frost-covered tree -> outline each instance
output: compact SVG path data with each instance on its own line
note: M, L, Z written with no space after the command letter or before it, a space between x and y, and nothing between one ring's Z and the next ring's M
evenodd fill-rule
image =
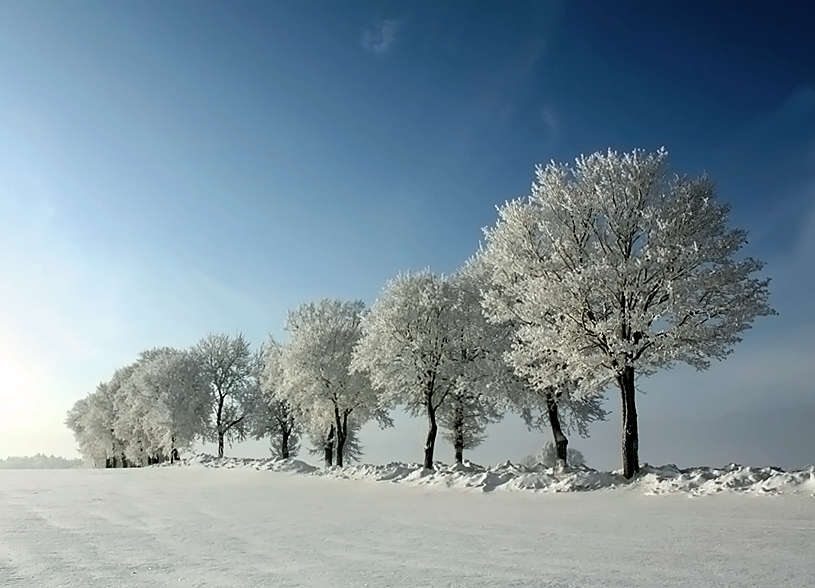
M554 468L562 467L561 461L555 444L551 442L546 442L535 458L537 462L547 467ZM575 467L585 465L585 456L578 450L573 448L569 448L568 453L568 464Z
M442 437L453 446L455 462L463 463L463 453L465 449L473 449L482 443L486 438L485 430L487 426L500 420L503 415L494 399L483 394L470 392L465 389L455 389L451 392L449 401L439 415L438 422L443 432Z
M313 430L308 432L308 437L312 447L307 451L312 455L318 455L322 456L326 467L331 467L337 459L336 452L336 446L334 438L334 428L333 424L329 426L327 433L324 429L318 430ZM359 428L352 425L348 428L347 436L342 451L342 462L346 464L360 461L364 453L362 445L359 438Z
M353 369L370 373L374 385L383 390L383 401L388 405L403 405L410 414L425 416L428 420L428 431L424 451L424 466L432 469L437 434L440 425L449 432L458 460L465 448L474 446L482 439L485 426L501 417L491 396L492 368L500 362L500 354L493 353L491 332L481 312L478 287L462 273L446 276L437 275L428 270L418 272L403 274L389 281L363 322L363 337L358 345L352 365Z
M159 452L170 457L171 461L177 459L179 451L189 450L196 440L206 438L209 427L210 410L212 402L211 391L206 382L196 355L190 351L178 350L171 350L151 360L142 373L145 383L154 387L158 392L159 401L148 414L148 429Z
M193 349L200 367L201 373L211 393L212 437L218 442L218 456L223 458L225 441L231 443L245 439L248 431L249 417L256 406L258 375L258 361L249 344L241 333L233 338L223 334L211 334L199 342Z
M100 384L95 392L77 402L68 414L66 424L74 433L84 458L96 467L126 467L132 465L144 465L176 457L178 450L188 448L194 439L205 435L209 406L209 390L202 381L198 367L191 353L164 348L142 352L135 363L116 371L110 381Z
M486 231L485 261L491 269L492 288L487 292L485 307L492 321L516 321L519 342L507 356L516 370L537 387L548 386L548 358L553 351L561 355L572 380L579 383L582 395L602 391L613 381L619 389L622 397L624 475L630 478L639 470L635 377L682 361L699 369L708 368L711 358L724 359L756 317L774 313L768 304L768 281L752 277L763 265L758 260L736 256L745 242L745 231L727 228L728 206L716 203L713 185L706 176L693 179L669 174L666 151L647 153L639 150L623 154L611 151L579 158L574 166L553 163L539 168L529 198L509 202L500 208L498 224Z
M577 432L581 437L588 437L588 427L593 422L606 419L608 413L603 408L603 399L598 394L581 395L578 384L560 355L554 352L539 356L536 366L534 384L530 384L526 378L516 372L528 373L528 370L513 370L502 386L503 399L507 408L519 414L529 429L542 430L549 427L552 434L558 467L564 469L570 464L567 433ZM504 323L513 332L506 339L503 357L509 369L513 369L512 346L522 344L513 334L518 325L513 320Z
M132 374L134 366L127 366L116 371L110 381L99 384L94 392L76 402L67 415L66 424L73 432L79 446L80 454L95 467L104 467L108 468L123 467L130 465L126 456L128 442L115 433L116 412L115 405L122 386Z
M91 408L89 396L76 401L66 415L65 425L71 430L77 442L80 454L83 456L84 460L92 466L98 467L100 461L104 464L104 456L99 459L95 459L90 444L90 436L87 430L87 425L86 420Z
M115 467L115 460L123 458L124 443L113 435L113 420L112 401L107 393L107 383L100 383L94 392L76 402L68 412L65 424L73 433L78 445L79 451L87 463L95 467Z
M297 456L300 450L301 429L293 411L287 403L265 396L261 396L258 402L257 412L254 418L253 432L256 439L269 438L271 456L276 459L288 459Z
M302 428L295 416L295 412L284 392L283 373L280 362L282 347L271 335L261 350L258 405L253 417L252 429L256 439L269 437L272 456L281 459L287 459L298 454Z
M356 349L351 369L368 372L374 385L383 391L382 401L387 405L402 405L413 415L424 415L428 420L428 431L424 451L424 467L433 469L433 459L438 428L437 413L444 406L456 384L457 376L449 359L450 346L448 327L453 310L451 288L449 281L427 270L419 272L402 274L389 281L363 321L363 335Z
M481 290L486 284L486 275L483 266L474 258L446 279L450 287L448 292L452 309L447 325L449 346L446 360L450 365L451 378L455 381L448 402L442 405L439 415L439 424L443 432L443 436L454 448L455 462L462 463L464 449L474 449L486 439L486 427L503 419L503 397L508 386L519 384L510 377L508 368L502 357L505 350L508 332L504 326L492 324L487 321L481 307Z
M343 466L345 444L352 429L357 429L372 418L376 418L385 425L390 421L379 405L378 391L374 389L367 374L359 372L351 373L349 369L354 349L361 335L361 322L365 305L360 301L324 300L314 303L303 304L288 314L285 328L290 336L289 342L282 348L279 359L283 377L282 394L315 437L323 439L327 457L329 444L333 447L337 465Z
M555 455L552 465L564 470L568 465L579 465L572 460L573 454L569 448L566 433L576 432L582 437L587 437L589 424L599 420L605 420L608 414L603 407L602 397L597 395L581 396L576 394L576 387L574 383L557 385L553 385L543 389L526 387L519 393L513 394L509 399L510 404L520 415L529 429L541 430L548 427L551 431L554 439L550 443Z
M558 450L553 442L546 442L537 455L531 455L527 456L521 460L521 464L531 469L533 469L541 465L548 468L558 468L562 467L562 463L561 459L558 455ZM567 461L570 466L575 467L584 466L586 462L583 454L579 450L569 447L568 452Z
M602 408L602 400L597 397L578 398L575 394L577 387L560 358L555 353L539 360L536 371L538 378L535 385L531 385L524 376L517 373L509 357L513 343L517 345L516 323L510 320L490 323L482 313L472 314L468 323L473 334L467 338L482 349L481 353L469 355L477 361L464 362L465 379L479 384L489 400L498 406L518 413L530 429L550 428L561 468L565 468L568 461L568 439L565 434L575 431L583 437L588 436L588 427L594 420L603 420L607 414ZM456 276L463 307L481 309L483 301L483 291L490 288L490 268L481 255L476 255L468 261Z
M147 413L156 400L151 389L139 385L134 381L139 367L137 363L133 373L125 380L117 391L114 400L114 413L113 430L115 435L124 441L124 454L127 461L131 464L138 467L151 464L154 457L158 459L148 435L146 428Z
M192 352L163 348L143 352L133 371L121 391L117 413L117 425L124 431L130 431L133 436L128 444L130 460L147 465L169 458L172 462L177 459L179 450L188 450L196 439L204 439L207 434L211 397L210 390L203 378L197 358Z

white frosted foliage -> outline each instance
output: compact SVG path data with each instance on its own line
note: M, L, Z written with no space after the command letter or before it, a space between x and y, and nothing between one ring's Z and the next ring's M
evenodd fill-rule
M365 305L360 301L347 301L323 299L319 302L304 304L288 314L285 328L290 336L289 342L281 347L278 361L280 382L277 398L285 400L308 430L312 439L336 442L338 466L343 464L345 445L351 431L356 430L372 418L379 418L384 423L389 422L379 404L378 391L373 387L367 374L349 370L354 349L362 333L360 328Z
M466 269L451 276L437 275L428 270L400 275L389 281L363 322L364 335L357 348L353 363L353 369L370 373L373 384L383 390L383 402L390 406L402 405L412 414L426 416L429 428L425 449L425 466L431 468L437 430L440 425L447 430L446 437L463 448L474 447L482 440L485 427L501 418L495 398L500 378L494 371L506 369L495 347L499 331L506 330L487 323L481 310L477 277Z
M195 440L206 436L211 400L206 381L202 377L196 358L191 352L165 348L143 353L141 358L122 390L116 424L117 431L129 431L131 437L128 443L128 456L132 461L145 463L148 457L152 459L173 458L175 453L190 448Z
M269 436L271 454L276 458L287 458L296 456L299 451L299 443L302 433L302 425L299 419L295 417L295 408L288 398L284 385L282 368L280 360L283 346L271 336L262 348L260 354L259 387L259 397L252 419L253 423L252 427L256 440Z
M258 381L258 361L248 342L242 334L237 334L234 338L224 334L210 334L199 342L193 349L201 374L211 394L211 439L218 441L219 455L223 456L225 442L240 441L246 438L249 428L249 420L255 407Z
M78 444L80 452L87 462L96 467L120 465L124 456L125 442L114 434L113 426L115 417L114 402L116 387L110 383L100 383L94 392L84 398L77 401L69 411L66 420L66 424L73 432Z
M708 367L711 358L724 359L755 317L772 313L768 305L767 281L751 277L763 264L749 257L738 259L736 254L745 242L745 232L726 228L728 206L715 203L713 186L706 176L694 179L668 175L666 151L649 154L639 151L621 155L614 152L579 158L574 167L554 163L538 168L530 197L503 205L497 225L486 231L487 243L483 256L492 269L494 288L486 294L488 313L493 320L518 320L520 341L511 354L515 367L537 382L540 360L557 349L587 391L601 389L627 366L635 367L641 375L682 361L701 369Z
M579 158L573 166L553 163L538 168L530 196L501 206L497 225L487 230L483 261L490 269L492 285L485 295L485 308L491 320L516 324L517 340L507 358L516 370L540 390L552 384L552 365L560 365L572 381L579 383L579 395L601 392L611 382L617 382L623 393L628 443L624 458L626 475L636 472L636 415L633 397L634 377L682 362L704 370L712 359L724 359L756 317L774 313L768 304L768 281L753 277L763 263L737 254L746 241L744 231L727 228L728 206L715 202L713 183L705 176L693 179L669 174L665 150L650 153L639 151L621 154L612 151Z

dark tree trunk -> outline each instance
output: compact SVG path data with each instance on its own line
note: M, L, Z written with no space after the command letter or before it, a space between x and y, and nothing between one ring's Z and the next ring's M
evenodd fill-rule
M463 409L460 401L456 401L455 412L453 424L453 431L455 458L456 463L463 464L463 452L465 443L464 434L464 420Z
M455 461L460 464L463 463L463 448L464 450L463 438L459 434L456 438L454 446L455 456Z
M342 417L335 405L334 411L335 412L336 430L336 465L342 468L344 464L343 457L344 448L347 437L347 414L343 413Z
M281 429L281 457L284 459L288 459L290 456L289 445L289 441L291 433L291 429L286 422Z
M219 393L218 398L218 404L216 418L216 429L218 432L218 458L224 458L224 438L223 417L223 409L225 397Z
M330 429L324 445L324 459L326 467L330 467L333 465L334 443L334 438L335 430L333 424Z
M345 442L345 436L341 433L338 432L336 440L336 465L340 467L344 467L343 453Z
M171 457L170 459L171 463L175 463L174 462L179 460L179 456L177 448L173 448L171 452Z
M433 469L433 463L435 443L438 429L436 421L436 412L430 400L426 404L429 427L426 441L424 455L424 468Z
M553 393L546 393L546 404L548 417L553 434L556 451L557 467L563 470L567 465L568 438L563 433L559 417L557 401Z
M634 371L633 367L624 367L623 372L616 379L621 392L622 400L622 415L623 421L622 442L623 474L625 478L629 479L639 472L638 445L638 428L636 406Z
M115 454L116 450L116 443L114 442L110 448L113 455L105 458L105 468L116 468L116 458ZM115 430L111 428L110 432L113 437L114 431Z

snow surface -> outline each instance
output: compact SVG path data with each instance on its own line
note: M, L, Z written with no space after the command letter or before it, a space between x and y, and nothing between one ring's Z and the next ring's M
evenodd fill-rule
M300 461L217 460L201 457L190 460L198 466L108 470L0 471L0 585L19 587L271 587L388 586L545 587L764 586L809 587L815 574L815 504L812 480L780 482L780 474L733 467L708 476L649 472L634 484L623 484L611 473L596 492L484 492L487 488L511 490L530 472L497 482L518 466L447 468L439 474L401 464L362 466L324 473ZM703 488L717 479L718 495L689 499L686 493L657 496L642 493L676 489L678 484ZM741 483L752 475L776 485L775 496L763 496ZM575 477L583 480L602 475L588 471ZM555 474L541 471L536 474L543 481ZM372 482L390 477L401 484ZM472 490L449 490L450 485Z

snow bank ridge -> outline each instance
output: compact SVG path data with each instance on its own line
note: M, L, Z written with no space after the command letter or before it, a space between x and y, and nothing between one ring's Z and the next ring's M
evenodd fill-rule
M269 458L263 459L228 457L220 458L207 454L199 454L190 458L179 460L179 465L195 465L213 468L225 468L229 469L240 468L251 468L262 470L308 474L320 472L318 468L297 459L279 459Z
M775 467L758 468L733 464L720 468L700 467L681 469L674 465L656 467L646 464L642 466L640 474L630 481L623 477L621 471L603 472L585 467L572 468L562 472L542 466L531 468L508 461L491 467L485 467L469 462L451 465L436 463L433 470L414 464L395 462L384 465L365 464L321 469L296 459L259 459L230 457L218 458L204 453L178 462L182 465L218 468L247 468L335 478L437 486L490 492L496 490L546 492L550 493L601 490L617 488L641 489L645 494L652 495L683 493L693 496L711 495L723 492L733 492L766 495L808 493L815 497L815 466L788 472Z

